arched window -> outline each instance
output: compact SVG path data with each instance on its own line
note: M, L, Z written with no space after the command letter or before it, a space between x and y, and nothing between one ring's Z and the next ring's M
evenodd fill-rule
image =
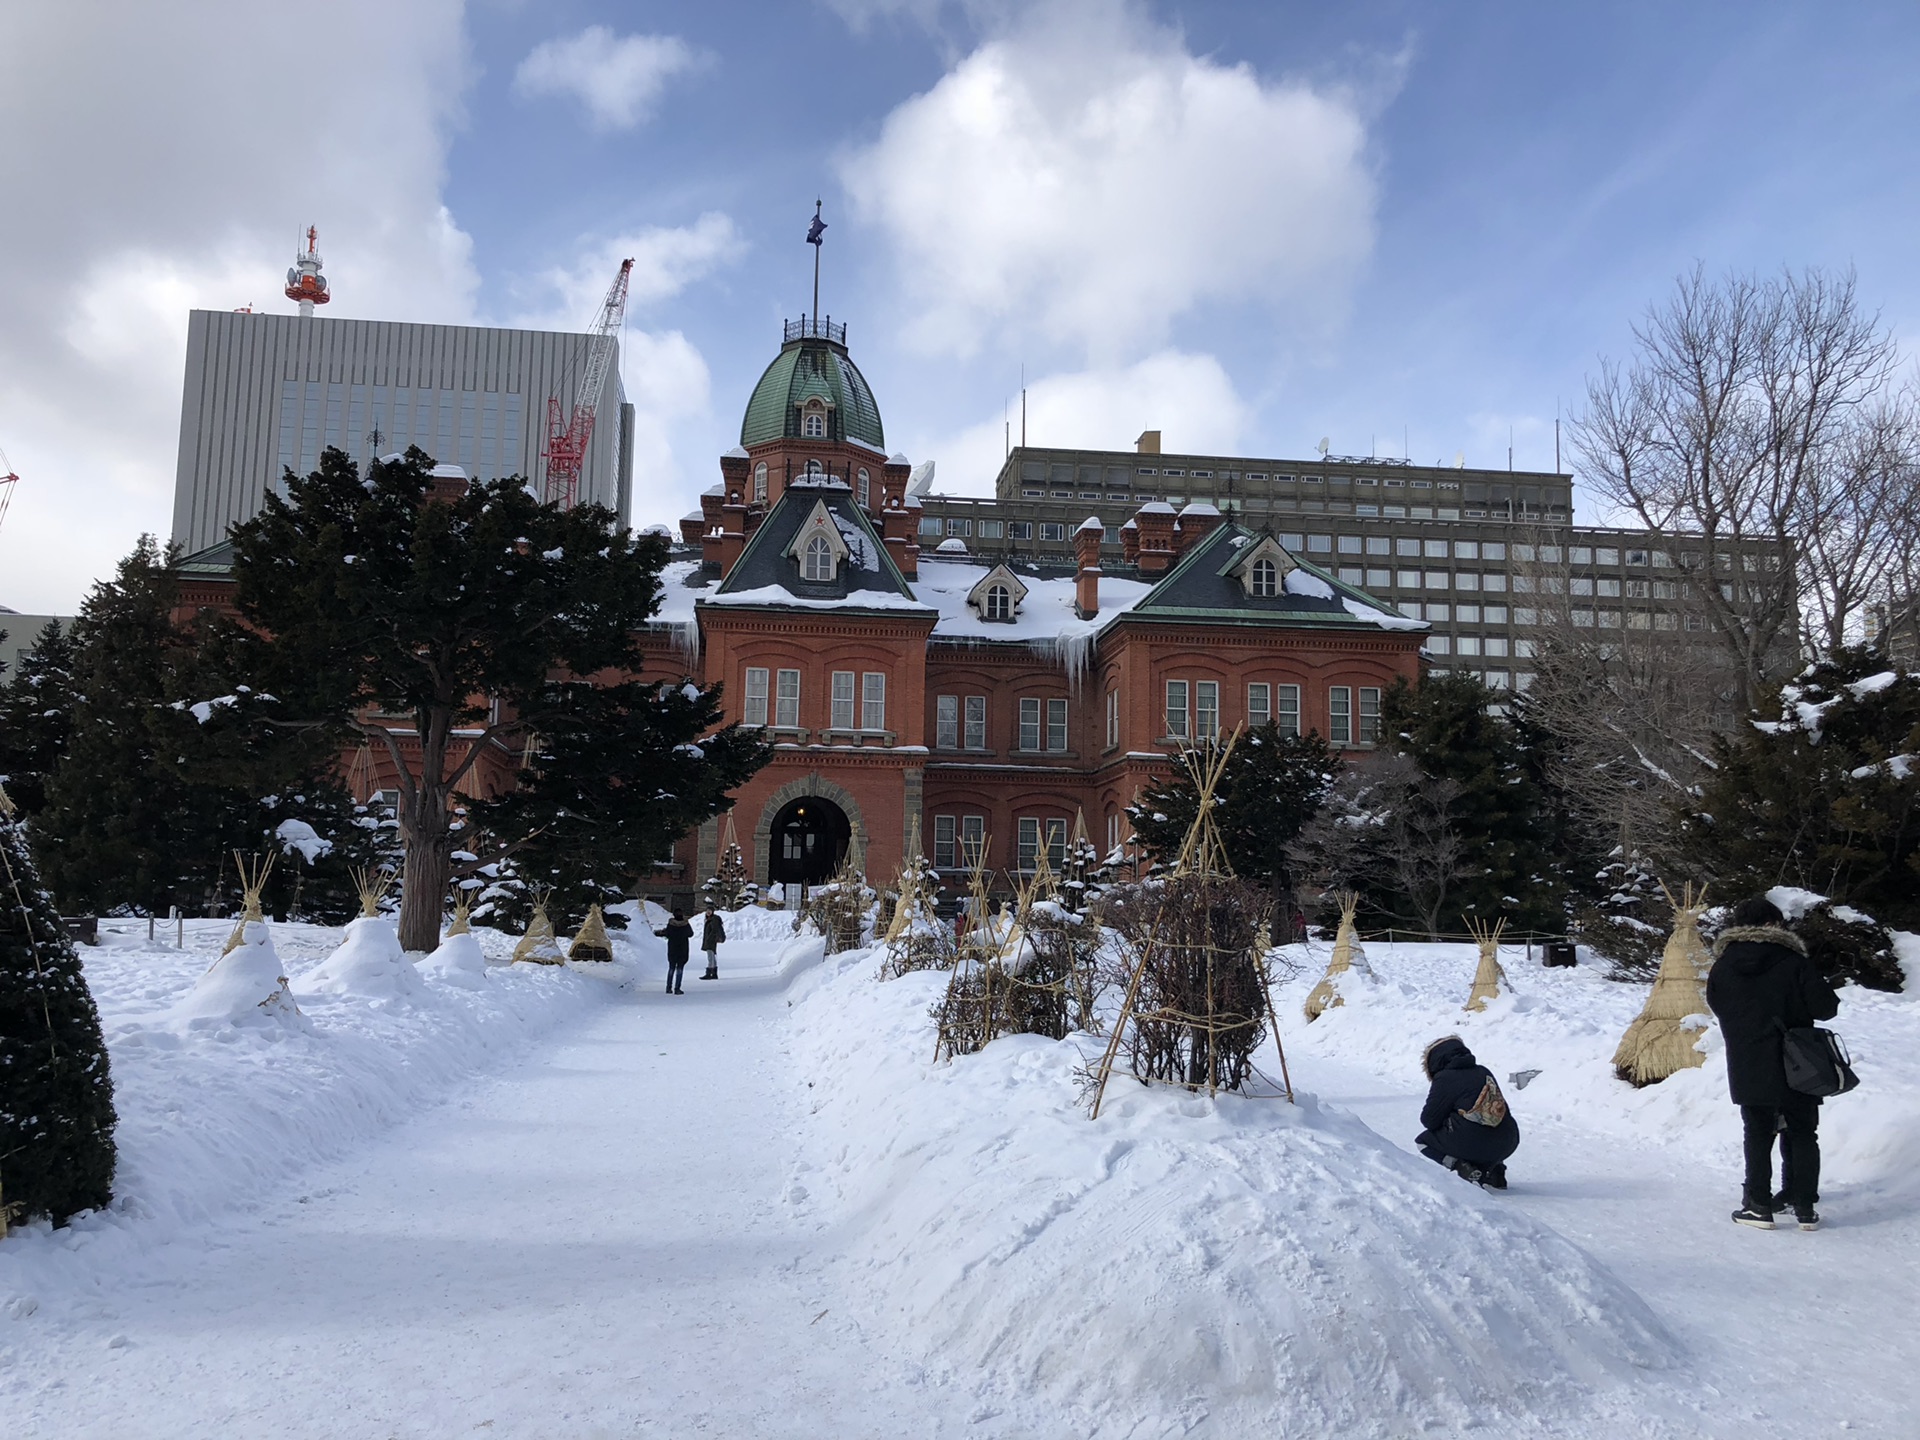
M803 576L807 581L830 581L833 577L833 559L831 547L824 536L816 536L808 542L804 552Z
M826 431L824 415L817 411L808 411L802 418L802 434L804 438L824 438Z
M818 477L824 473L821 462L816 459L811 459L805 462L804 473L809 477Z
M1276 594L1277 584L1277 572L1275 564L1270 558L1261 558L1255 562L1252 568L1252 594L1257 597L1272 597Z
M864 506L870 505L870 478L868 470L862 468L857 473L857 481L856 492L858 503Z
M1012 607L1009 589L1004 585L997 584L989 587L985 597L985 618L992 620L1007 620L1011 618Z
M768 466L764 461L756 466L754 473L753 492L755 504L766 504L768 497Z

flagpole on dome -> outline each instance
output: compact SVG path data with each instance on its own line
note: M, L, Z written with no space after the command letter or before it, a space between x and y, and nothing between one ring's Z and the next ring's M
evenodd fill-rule
M820 259L824 233L827 225L821 217L821 200L816 198L816 214L811 223L805 240L815 248L812 322L815 333L819 334L819 289Z

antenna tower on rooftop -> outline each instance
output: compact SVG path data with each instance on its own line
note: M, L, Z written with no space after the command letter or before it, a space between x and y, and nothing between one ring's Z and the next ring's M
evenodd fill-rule
M296 252L296 263L287 271L287 283L284 293L288 298L298 302L300 316L311 319L315 306L328 303L330 299L328 284L322 272L322 260L317 251L317 227L310 225L306 233L307 249Z

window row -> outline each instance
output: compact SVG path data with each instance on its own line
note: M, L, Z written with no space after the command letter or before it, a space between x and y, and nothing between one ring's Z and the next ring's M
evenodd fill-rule
M833 671L830 676L829 728L838 731L886 731L887 675L882 672ZM742 724L795 730L801 727L801 670L746 667Z
M1035 535L1035 521L974 520L966 518L926 516L920 521L919 532L921 539L960 538L1031 540ZM1044 542L1063 542L1068 539L1069 527L1065 522L1038 522L1038 538Z
M933 863L938 869L969 868L981 862L988 839L984 816L940 814L933 817ZM1016 819L1014 862L1019 871L1030 872L1036 869L1043 844L1049 866L1057 873L1065 869L1069 834L1067 820L1054 817L1021 816Z
M987 700L985 696L936 695L935 700L935 748L981 750L989 749L987 731ZM1023 697L1018 700L1017 749L1021 751L1063 753L1069 749L1068 728L1068 702L1065 698Z
M1212 740L1221 734L1220 681L1169 680L1165 682L1165 736L1178 740ZM1363 687L1356 687L1334 686L1328 689L1328 740L1333 745L1374 744L1379 740L1381 688ZM1273 723L1284 735L1301 734L1301 686L1257 681L1247 685L1245 715L1249 729ZM1118 691L1108 695L1108 745L1118 744Z

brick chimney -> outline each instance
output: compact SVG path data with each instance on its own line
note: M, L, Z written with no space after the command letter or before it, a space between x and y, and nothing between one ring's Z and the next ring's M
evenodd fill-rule
M1074 540L1077 565L1076 586L1076 608L1079 618L1088 619L1099 612L1100 549L1104 536L1104 526L1097 516L1089 516L1076 530Z
M1180 513L1176 526L1174 548L1177 555L1182 554L1225 522L1221 512L1210 502L1196 501L1187 505Z
M1140 549L1137 521L1130 518L1121 527L1122 556L1124 563L1130 566L1138 565Z
M1137 528L1138 557L1137 564L1142 575L1160 575L1172 566L1175 555L1177 520L1175 512L1169 504L1157 501L1141 506L1131 521Z

